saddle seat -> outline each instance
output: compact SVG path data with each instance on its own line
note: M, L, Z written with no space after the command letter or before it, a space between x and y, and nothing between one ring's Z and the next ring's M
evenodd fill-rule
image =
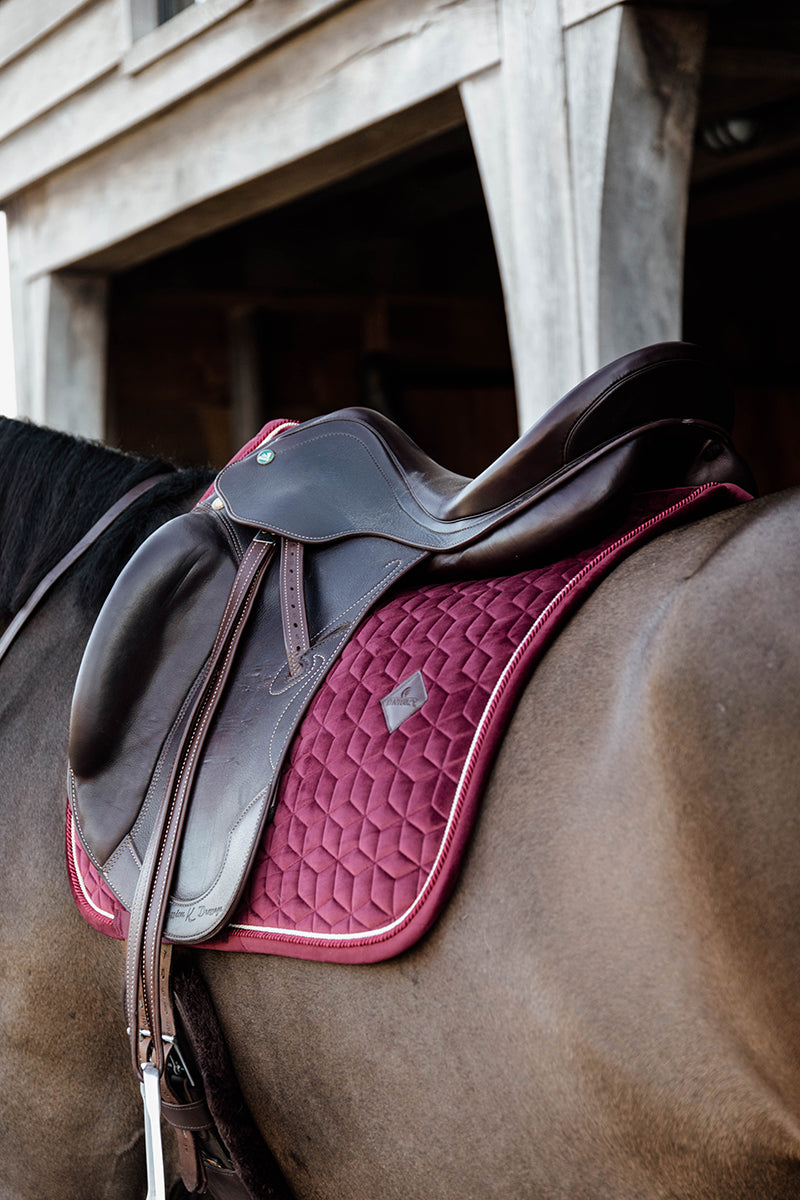
M272 452L254 454L224 470L217 480L217 495L234 521L312 545L354 536L373 535L432 552L428 570L438 575L496 574L522 568L546 550L569 543L576 530L584 535L587 522L604 519L610 506L618 506L639 474L649 487L740 473L726 438L733 418L730 396L716 372L696 347L681 343L667 343L636 351L604 367L573 389L491 466L473 480L449 471L430 459L403 431L378 412L353 408L307 422L278 438ZM709 473L709 459L725 455Z

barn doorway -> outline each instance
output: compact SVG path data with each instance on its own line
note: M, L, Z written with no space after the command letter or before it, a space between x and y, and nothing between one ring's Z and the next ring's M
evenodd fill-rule
M129 451L163 454L181 463L223 463L271 417L305 419L356 403L379 409L392 418L443 465L471 477L496 458L517 435L515 395L500 281L479 176L466 129L458 130L342 184L234 226L115 276L111 287L107 440Z

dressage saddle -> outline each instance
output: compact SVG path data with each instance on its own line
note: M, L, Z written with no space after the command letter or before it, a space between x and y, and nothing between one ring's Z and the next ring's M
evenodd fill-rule
M442 577L511 574L549 558L612 521L635 489L742 480L746 470L730 445L731 401L718 376L697 348L677 342L639 350L603 368L572 391L476 480L456 475L435 463L388 419L370 410L350 409L279 431L221 472L211 493L191 512L166 524L141 547L113 587L88 643L75 690L70 736L70 803L83 848L129 913L127 999L134 1067L162 1072L165 1058L161 995L162 943L206 943L224 926L242 891L254 852L276 802L279 774L289 743L313 695L357 625L385 592L411 572Z

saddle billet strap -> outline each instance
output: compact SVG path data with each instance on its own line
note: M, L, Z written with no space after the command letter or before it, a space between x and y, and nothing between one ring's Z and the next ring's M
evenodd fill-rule
M4 657L19 632L54 585L69 569L98 539L122 513L154 486L169 476L163 472L139 482L122 495L90 528L84 535L55 565L42 579L16 614L0 638L0 661Z
M284 538L281 542L280 577L280 592L282 621L287 662L291 676L296 676L302 668L301 659L310 646L303 581L304 543Z
M162 796L154 828L142 866L131 914L127 949L126 999L130 1028L132 1058L135 1071L139 1076L145 1063L153 1064L161 1075L166 1057L162 1040L159 961L167 904L194 776L212 717L228 676L238 643L275 547L273 539L257 534L245 553L232 586L223 618L179 745Z

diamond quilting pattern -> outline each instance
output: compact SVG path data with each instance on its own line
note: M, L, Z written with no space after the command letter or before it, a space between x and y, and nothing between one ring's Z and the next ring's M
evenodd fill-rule
M254 866L250 889L231 923L241 933L369 934L412 908L439 855L456 788L473 736L501 671L536 616L578 568L582 559L551 569L496 580L437 585L398 594L365 621L343 652L306 716L283 771L280 805ZM379 701L418 669L422 674L429 697L422 708L389 734Z
M283 767L276 815L256 854L246 892L224 933L213 942L214 948L253 950L335 961L376 961L406 949L430 926L454 882L492 758L521 687L568 612L625 553L667 524L735 503L744 495L723 485L708 485L691 493L654 493L644 498L617 536L555 565L500 579L443 584L399 592L363 621L313 698ZM117 937L126 936L128 917L82 849L69 818L67 853L74 896L86 920ZM418 670L422 674L428 699L390 734L379 702Z

